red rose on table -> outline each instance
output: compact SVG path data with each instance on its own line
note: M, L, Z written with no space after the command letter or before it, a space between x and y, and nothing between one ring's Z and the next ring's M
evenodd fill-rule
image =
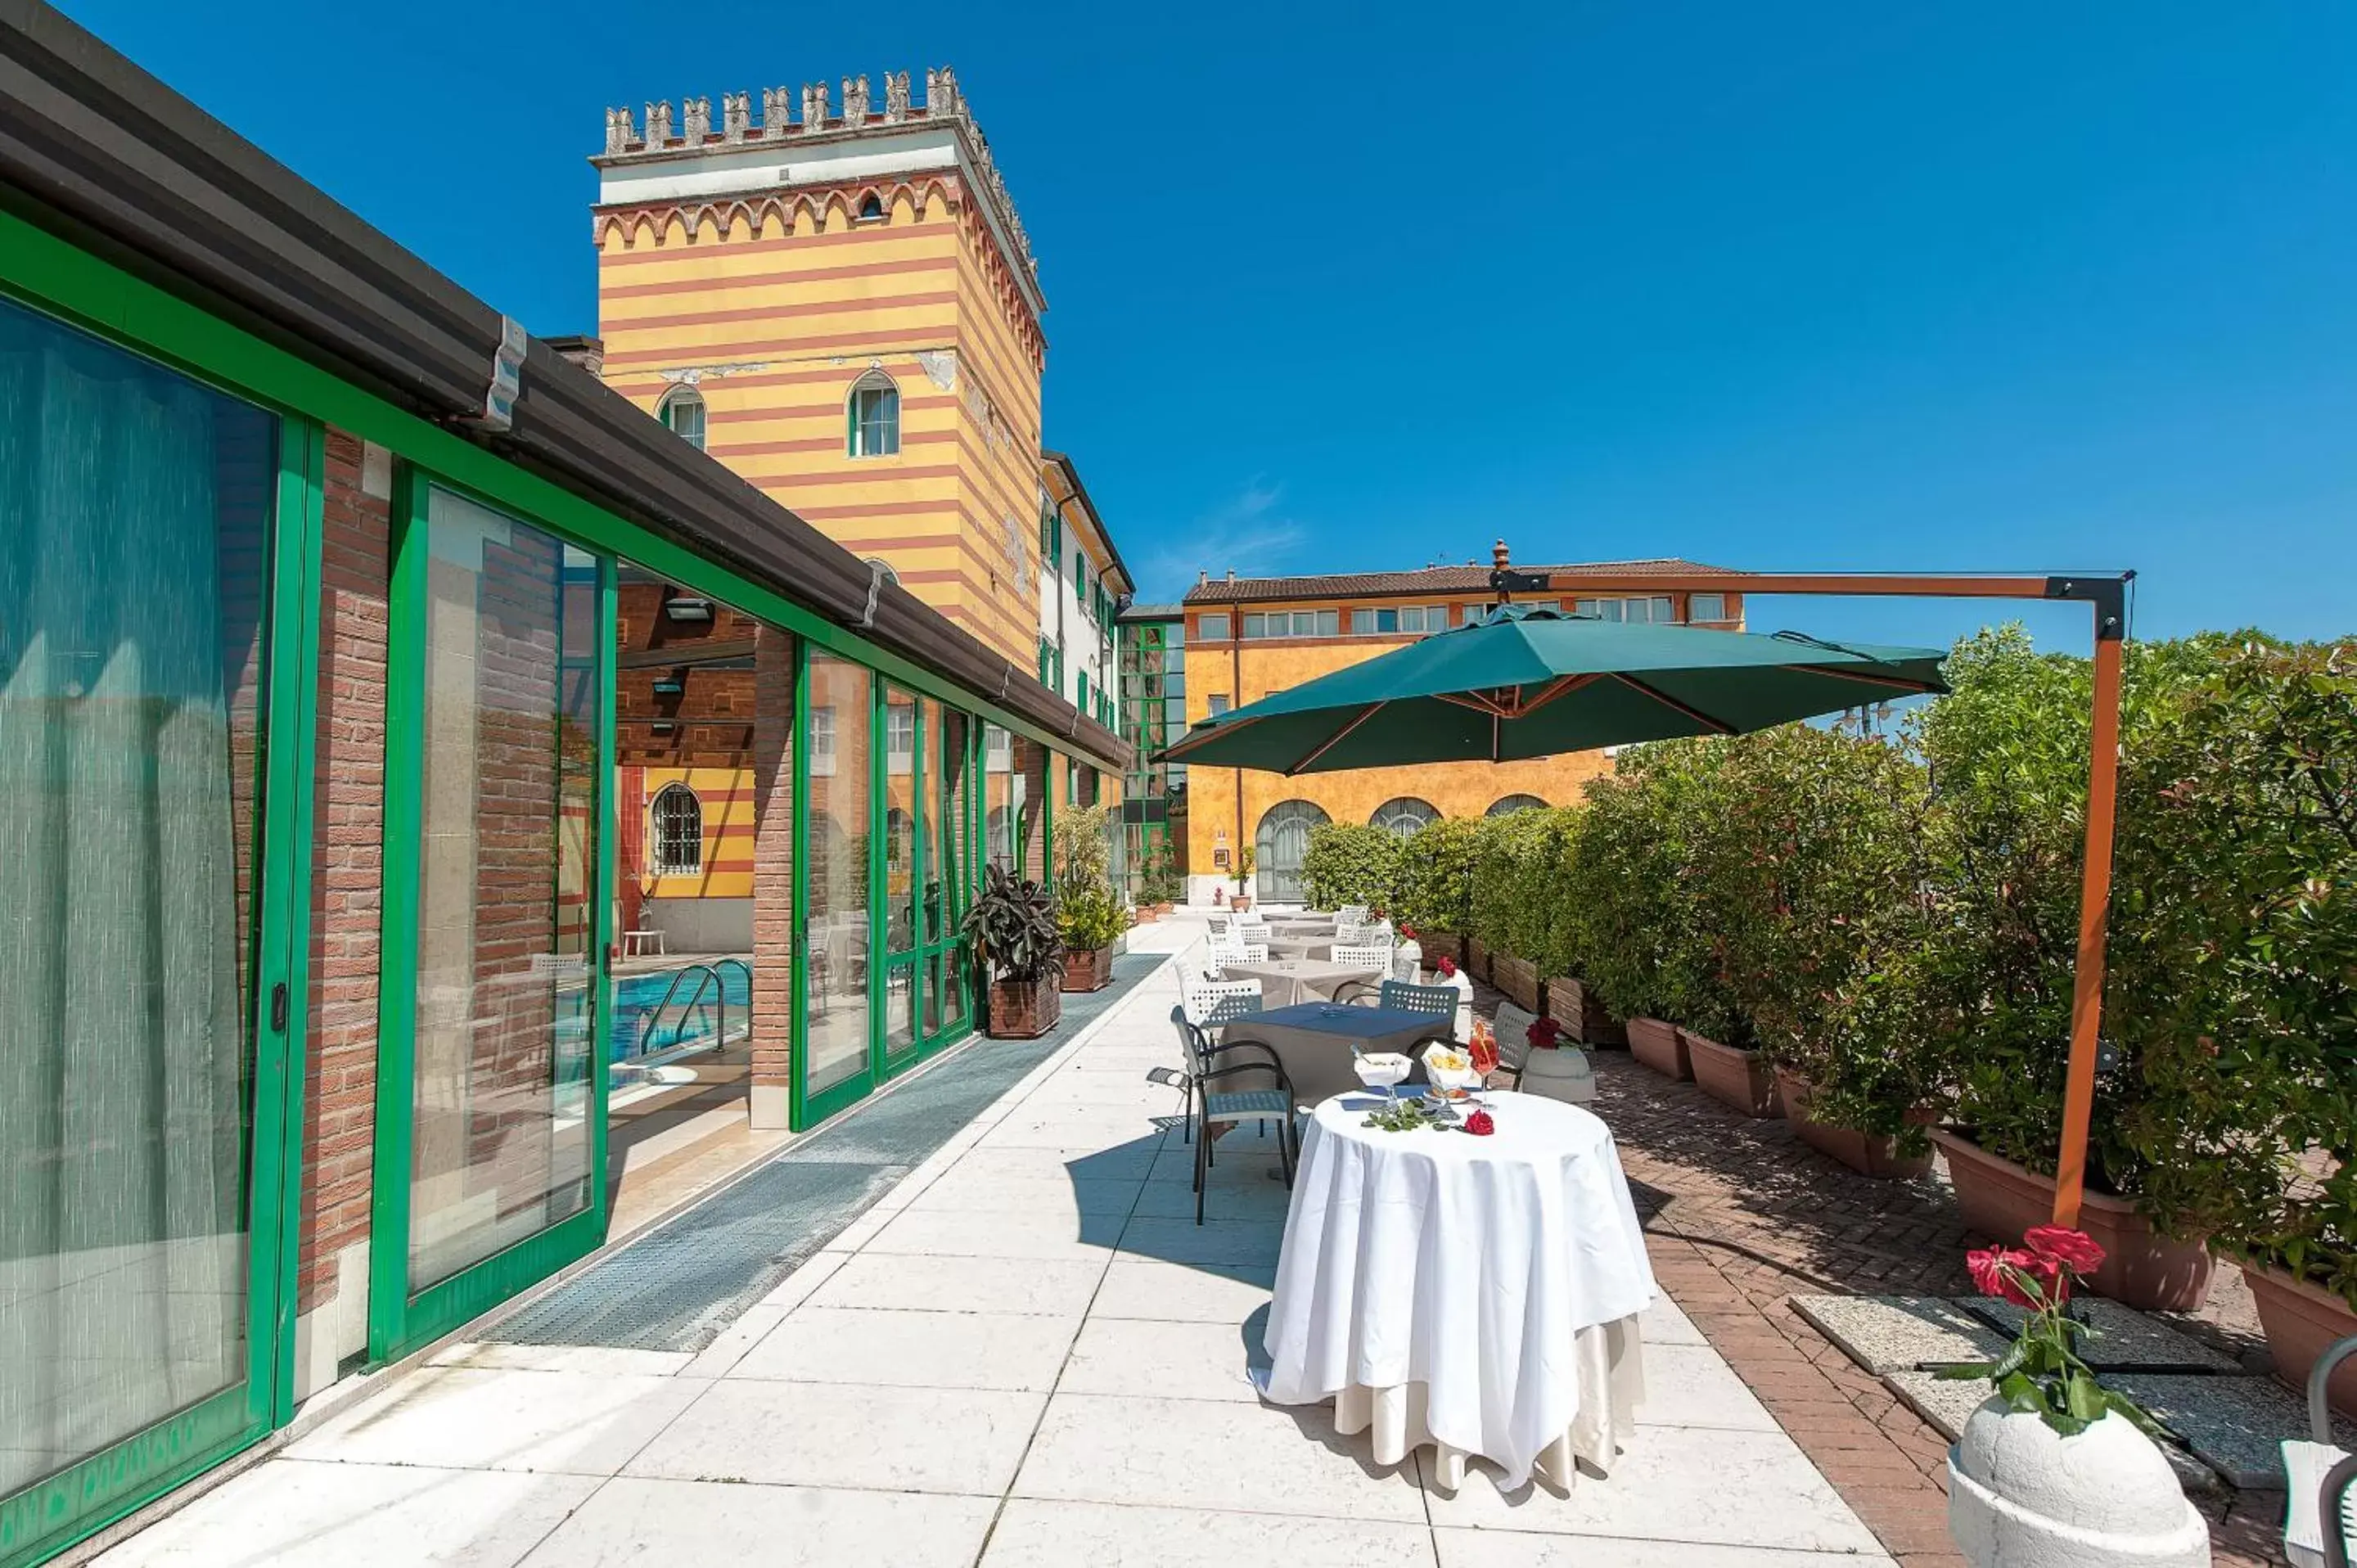
M1486 1136L1494 1133L1494 1121L1487 1110L1475 1110L1464 1120L1464 1129L1468 1133L1478 1136Z

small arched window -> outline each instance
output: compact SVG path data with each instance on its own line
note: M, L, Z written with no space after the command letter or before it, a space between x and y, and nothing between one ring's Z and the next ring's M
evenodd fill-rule
M1501 798L1488 808L1485 815L1492 818L1505 816L1520 811L1545 808L1546 802L1541 798L1527 793L1518 793Z
M651 810L653 871L662 875L694 875L701 870L703 856L703 814L700 801L694 790L684 784L672 782L657 793Z
M681 386L671 392L660 405L660 416L664 425L700 451L705 447L706 407L699 393L693 387Z
M1440 816L1437 810L1422 800L1408 797L1394 798L1378 808L1370 819L1371 825L1383 829L1401 838L1410 838Z
M881 220L886 215L884 208L878 196L871 192L862 199L858 212L858 220L866 221Z
M896 383L881 370L870 370L853 384L846 405L848 455L856 458L897 455L899 451L899 398Z

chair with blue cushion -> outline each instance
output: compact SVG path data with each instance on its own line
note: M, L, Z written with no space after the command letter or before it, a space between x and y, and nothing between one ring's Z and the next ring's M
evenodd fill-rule
M1197 1224L1203 1223L1208 1172L1213 1162L1211 1130L1214 1125L1273 1120L1276 1122L1281 1167L1288 1187L1292 1183L1297 1149L1294 1122L1295 1091L1273 1047L1256 1041L1214 1044L1201 1027L1189 1021L1186 1006L1173 1007L1170 1020L1178 1035L1188 1067L1183 1075L1158 1069L1148 1075L1157 1082L1174 1082L1190 1093ZM1213 1088L1246 1075L1265 1076L1270 1088Z

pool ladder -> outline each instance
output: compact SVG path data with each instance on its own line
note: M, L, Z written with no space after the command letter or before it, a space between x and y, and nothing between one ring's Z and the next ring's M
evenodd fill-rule
M727 1004L723 969L733 968L743 972L749 999L746 1006L748 1027L752 973L748 963L732 958L689 965L676 972L660 1004L649 1012L641 1026L634 1056L686 1043L677 1036L660 1045L655 1044L662 1021L690 975L696 977L696 984L677 1010L682 1028L688 1015L702 1004L707 990L716 993L717 1015L713 1045L723 1046L728 1039Z

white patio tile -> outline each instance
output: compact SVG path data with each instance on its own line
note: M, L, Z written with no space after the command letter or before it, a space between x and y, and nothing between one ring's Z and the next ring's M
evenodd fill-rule
M764 1306L791 1309L808 1298L854 1256L853 1252L829 1248L813 1255L778 1283L758 1305Z
M1216 1202L1222 1195L1214 1191L1205 1222L1199 1225L1189 1217L1136 1217L1121 1231L1120 1245L1122 1253L1178 1263L1245 1264L1265 1263L1272 1266L1277 1262L1284 1232L1283 1219L1231 1219L1220 1217Z
M1101 1261L1072 1262L886 1253L870 1251L849 1260L808 1298L811 1305L835 1307L877 1307L957 1312L1010 1313L1078 1316L1085 1310L1106 1269Z
M982 1568L1229 1568L1264 1563L1285 1568L1434 1568L1430 1533L1422 1523L1383 1523L1260 1514L1052 1501L1017 1498L1007 1504L982 1561Z
M1706 1346L1645 1344L1641 1353L1647 1400L1637 1411L1638 1421L1644 1425L1720 1428L1773 1433L1782 1430L1749 1389L1717 1352Z
M1179 1322L1208 1322L1240 1325L1270 1302L1275 1275L1275 1263L1195 1265L1124 1255L1114 1259L1090 1311L1092 1318L1129 1318Z
M1291 1191L1282 1181L1263 1179L1241 1181L1215 1181L1207 1193L1206 1220L1265 1220L1282 1223L1289 1208ZM1181 1218L1191 1224L1195 1210L1195 1196L1189 1182L1145 1181L1135 1212L1138 1218Z
M422 1370L291 1445L293 1457L358 1463L611 1475L711 1385L690 1377L519 1371L468 1368L437 1368Z
M1274 1128L1265 1140L1247 1126L1218 1141L1209 1176L1212 1184L1274 1185L1269 1174L1282 1170ZM1147 1174L1149 1182L1172 1182L1192 1187L1194 1150L1174 1134L1168 1139Z
M1082 1115L1064 1111L1042 1112L1027 1105L1018 1107L975 1144L975 1152L1018 1147L1058 1149L1072 1146L1076 1138L1100 1133L1105 1144L1152 1135L1160 1131L1143 1105L1127 1110L1091 1107L1091 1114Z
M1442 1529L1436 1531L1440 1568L1892 1568L1892 1560L1881 1553L1822 1552L1583 1537L1554 1537L1487 1530Z
M864 1251L879 1253L1082 1262L1104 1261L1121 1234L1123 1216L1071 1215L1018 1211L981 1215L911 1209L893 1218L866 1242Z
M733 1379L717 1384L631 1461L627 1473L634 1477L993 1496L1004 1491L1025 1451L1045 1400L1037 1394L998 1391L865 1387L855 1391L834 1384Z
M1013 1488L1016 1497L1407 1522L1424 1520L1424 1501L1411 1463L1393 1471L1379 1470L1364 1458L1363 1440L1335 1435L1328 1411L1284 1410L1255 1403L1057 1393L1051 1401Z
M1079 1324L1071 1317L961 1312L824 1307L805 1304L737 1363L729 1377L856 1385L1045 1391L1054 1387Z
M425 1563L503 1568L514 1563L601 1484L595 1477L280 1460L244 1472L97 1559L103 1568L409 1568Z
M1609 1478L1582 1476L1566 1495L1533 1485L1501 1497L1488 1466L1469 1469L1463 1487L1454 1495L1436 1488L1429 1493L1434 1524L1530 1532L1825 1552L1878 1552L1878 1541L1785 1434L1698 1428L1643 1427L1619 1456Z
M1104 1146L1078 1146L1069 1142L1058 1147L978 1147L966 1154L954 1166L955 1173L974 1176L1005 1175L1066 1179L1144 1179L1154 1165L1162 1143L1158 1133L1140 1143L1111 1141Z
M1133 1209L1146 1184L1140 1179L1104 1179L1039 1176L974 1175L953 1168L908 1204L909 1211L948 1210L974 1214L1027 1212L1127 1216Z
M617 1568L626 1564L760 1563L783 1568L870 1563L898 1568L961 1568L975 1560L996 1506L995 1498L827 1488L728 1485L622 1477L608 1484L526 1560L527 1568Z
M666 1376L683 1371L694 1359L693 1354L598 1347L525 1345L491 1342L460 1342L445 1348L429 1359L429 1365L520 1370Z
M1708 1344L1706 1337L1664 1290L1640 1316L1641 1340L1649 1352L1655 1345L1702 1346Z
M1248 1375L1252 1365L1266 1365L1255 1322L1247 1328L1221 1323L1182 1323L1092 1317L1083 1325L1056 1388L1060 1392L1257 1402L1258 1394Z
M721 1330L712 1342L695 1357L683 1375L706 1379L721 1377L736 1364L753 1346L782 1322L790 1307L783 1305L772 1305L766 1301L751 1305ZM779 1288L783 1289L796 1277L791 1275Z

